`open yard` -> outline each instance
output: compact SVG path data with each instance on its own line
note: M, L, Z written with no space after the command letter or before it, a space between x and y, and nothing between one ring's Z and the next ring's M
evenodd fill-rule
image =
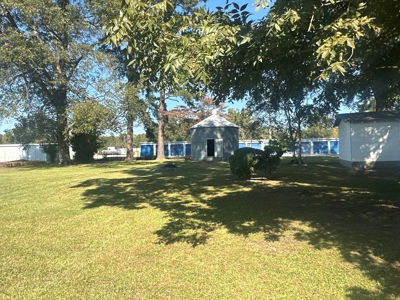
M153 170L163 164L153 161L139 161L134 163L114 162L59 167L46 165L19 166L0 169L0 299L400 299L400 176L382 172L368 172L349 170L339 166L336 158L313 157L305 159L309 166L291 166L285 159L271 180L238 181L230 172L228 162L216 163L172 160L179 167L177 171L163 172Z

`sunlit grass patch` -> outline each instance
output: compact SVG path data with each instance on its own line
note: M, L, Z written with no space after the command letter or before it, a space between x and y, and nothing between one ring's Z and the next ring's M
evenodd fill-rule
M239 181L232 175L226 162L213 163L172 160L179 167L174 172L153 172L164 163L153 161L143 161L131 163L118 162L62 167L41 167L29 166L0 169L0 235L2 239L0 246L0 299L393 299L400 298L400 255L396 241L400 233L400 195L399 177L389 174L377 177L375 173L357 173L339 166L336 158L314 158L306 159L308 166L292 166L283 161L272 180Z

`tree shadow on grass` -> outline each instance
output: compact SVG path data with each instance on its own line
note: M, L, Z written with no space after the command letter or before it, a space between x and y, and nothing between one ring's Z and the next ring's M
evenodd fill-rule
M338 166L328 161L323 163L311 164L307 167L282 167L275 177L284 179L277 184L268 184L268 182L236 182L229 174L228 167L202 163L194 172L152 173L145 170L130 170L123 179L99 179L82 182L79 187L85 187L85 209L103 206L112 206L128 209L140 209L149 205L166 213L167 220L164 226L155 232L160 242L166 244L185 242L195 247L206 243L216 229L224 228L232 234L246 236L255 233L263 233L266 241L279 241L288 230L294 231L295 238L300 241L305 241L317 249L337 248L344 259L355 265L371 279L379 283L381 289L374 293L355 286L348 290L348 299L394 299L400 297L400 193L399 178L375 173L358 173ZM305 231L292 225L295 220L308 225L313 230Z

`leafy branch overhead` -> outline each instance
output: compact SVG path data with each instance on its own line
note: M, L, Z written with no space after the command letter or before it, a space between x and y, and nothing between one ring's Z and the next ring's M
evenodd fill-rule
M107 35L107 42L115 46L126 45L127 52L133 56L130 63L139 66L142 79L156 87L168 88L172 90L184 86L188 86L194 82L206 84L209 79L205 66L215 61L218 57L226 55L228 48L227 41L236 42L236 33L240 26L218 22L219 14L209 14L202 8L194 8L190 14L184 13L173 13L175 9L172 1L166 0L155 3L138 0L127 0L123 4L118 17L110 22L106 29Z
M268 65L283 56L294 54L304 54L305 58L309 57L315 68L312 75L326 79L332 72L344 74L347 68L351 66L356 42L375 26L373 22L374 18L369 13L365 3L351 0L346 1L340 0L305 1L300 0L288 1L277 0L272 6L268 15L257 24L256 35L254 47L257 59L254 64ZM269 1L258 1L259 5L264 4Z

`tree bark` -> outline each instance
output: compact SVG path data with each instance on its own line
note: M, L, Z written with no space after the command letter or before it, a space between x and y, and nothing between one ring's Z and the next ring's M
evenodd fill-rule
M290 139L292 147L292 158L291 163L293 164L297 164L298 162L297 158L296 157L296 134L294 129L292 125L290 114L290 108L289 108L286 106L283 107L286 118L288 122L288 127Z
M127 146L126 161L132 161L134 160L133 143L133 126L134 118L131 112L127 112Z
M61 112L57 113L57 122L56 135L58 146L58 164L61 165L65 165L67 164L71 161L70 157L69 148L69 142L66 136L66 132L68 127L67 123L67 119L65 115L65 113Z
M299 112L298 110L296 114L297 116L297 127L296 132L297 130L297 136L298 140L299 150L298 156L299 164L305 165L305 164L302 158L302 145L301 147L302 139L302 131L301 127L302 125L302 117Z
M304 161L302 159L302 145L301 147L302 139L301 132L300 123L299 123L297 135L298 137L298 143L299 147L298 145L299 150L298 155L299 164L304 164Z
M158 112L158 135L157 156L156 160L165 160L164 149L164 128L165 124L164 120L165 106L165 90L163 87L160 91L159 109Z

